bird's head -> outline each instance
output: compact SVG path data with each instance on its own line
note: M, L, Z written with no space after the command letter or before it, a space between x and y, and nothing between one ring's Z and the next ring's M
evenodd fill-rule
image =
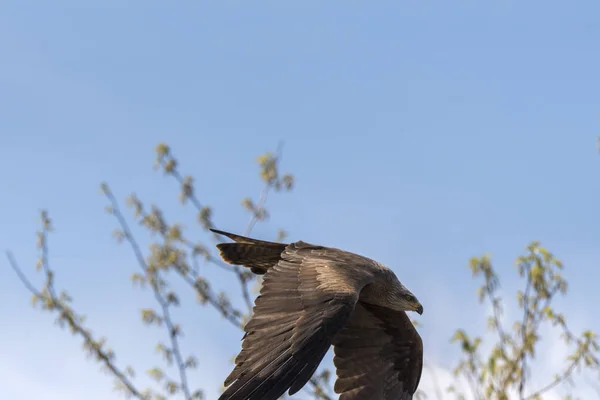
M413 293L409 290L401 283L397 279L393 279L393 289L389 291L390 297L388 298L389 302L393 305L393 308L399 311L415 311L421 316L423 312L423 307L422 305Z
M397 293L395 301L396 305L404 311L415 311L421 316L423 312L423 307L416 297L410 291L406 290L402 290Z
M379 278L374 284L368 285L361 291L361 300L369 303L399 311L414 311L421 315L423 312L423 306L412 292L405 287L398 279L394 272L387 268L381 268Z

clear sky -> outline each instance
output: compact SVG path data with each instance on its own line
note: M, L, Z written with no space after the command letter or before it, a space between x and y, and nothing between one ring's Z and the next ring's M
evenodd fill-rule
M201 200L215 208L215 223L223 229L242 233L247 220L239 200L261 193L254 158L285 140L283 169L297 176L295 192L269 198L270 220L255 227L253 235L271 240L280 226L290 232L290 238L339 247L367 255L390 266L424 304L421 333L425 342L425 356L441 373L456 360L457 352L447 341L458 326L483 332L485 309L477 303L467 263L471 256L491 253L509 294L516 288L513 261L531 240L539 240L566 263L571 292L561 306L577 329L600 329L598 319L600 162L595 142L600 130L600 3L595 1L411 2L242 2L74 1L38 2L21 0L2 3L0 16L0 249L11 249L33 280L38 210L48 208L56 227L49 246L58 286L69 290L94 333L106 335L121 364L131 363L140 371L162 362L151 350L163 332L140 325L137 309L153 304L149 294L132 288L127 277L138 268L128 247L117 245L110 235L117 224L105 211L98 184L105 179L121 201L131 192L164 208L167 218L183 222L201 239L191 208L178 205L176 185L152 170L154 145L163 140L172 146L185 172L195 175ZM5 261L0 261L0 370L2 399L104 400L115 397L110 379L83 355L79 342L53 324L53 317L30 308L29 296ZM230 360L239 350L241 336L211 310L195 306L190 295L180 316L186 334L184 346L200 358L200 367L192 379L212 400L231 367ZM547 333L536 376L544 376L566 354ZM235 289L235 284L206 266L220 289ZM425 370L423 386L432 378Z

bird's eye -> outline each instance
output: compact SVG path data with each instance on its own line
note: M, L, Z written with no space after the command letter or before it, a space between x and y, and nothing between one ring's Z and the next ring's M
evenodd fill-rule
M412 295L408 294L410 295L406 295L405 298L407 301L412 302L416 301L416 298Z

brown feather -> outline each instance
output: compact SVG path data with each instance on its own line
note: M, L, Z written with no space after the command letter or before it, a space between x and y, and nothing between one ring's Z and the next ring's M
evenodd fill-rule
M228 237L235 241L235 243L222 243L217 245L222 259L229 264L240 265L250 268L253 273L261 275L266 273L268 269L275 265L281 258L281 254L285 249L287 245L285 244L258 240L214 229L210 230L214 232Z
M338 377L334 387L335 392L340 394L340 400L357 400L388 399L411 400L418 386L423 368L423 344L421 338L405 312L372 305L360 301L355 308L351 318L333 340L334 348L334 362Z

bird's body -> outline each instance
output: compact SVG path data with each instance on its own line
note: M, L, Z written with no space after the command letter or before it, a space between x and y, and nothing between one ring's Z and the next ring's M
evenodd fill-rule
M310 379L330 346L334 346L334 362L337 372L337 380L333 390L340 395L340 400L411 400L417 388L422 370L422 340L404 311L412 310L422 313L423 307L390 269L371 259L338 249L313 245L300 241L289 244L265 242L215 230L213 231L233 239L236 243L222 243L217 246L223 259L228 263L245 266L264 277L260 294L256 299L252 317L245 327L242 349L235 361L236 366L225 381L226 389L218 400L276 400L287 391L292 395L301 389Z

